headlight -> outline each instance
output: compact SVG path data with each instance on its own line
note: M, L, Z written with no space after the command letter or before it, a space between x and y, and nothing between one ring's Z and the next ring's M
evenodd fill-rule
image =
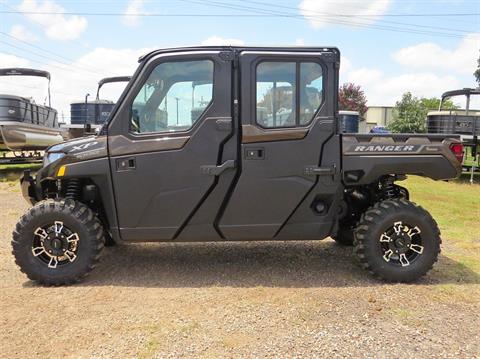
M45 154L43 160L43 165L44 167L53 162L65 156L65 153L61 152L49 152Z

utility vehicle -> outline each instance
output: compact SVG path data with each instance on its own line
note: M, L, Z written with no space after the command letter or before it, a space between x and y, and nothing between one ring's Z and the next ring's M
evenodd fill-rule
M31 279L51 286L77 282L95 267L105 243L128 241L172 241L319 240L331 236L340 244L353 245L361 266L385 280L408 282L424 275L434 264L440 251L440 233L434 220L425 210L409 201L408 191L395 183L411 173L439 180L454 178L460 174L463 148L456 135L366 134L340 134L338 123L338 80L340 54L337 48L192 47L156 50L140 58L140 64L99 135L54 145L46 153L43 166L33 178L27 171L21 181L23 195L33 206L19 221L13 233L13 253L20 268Z

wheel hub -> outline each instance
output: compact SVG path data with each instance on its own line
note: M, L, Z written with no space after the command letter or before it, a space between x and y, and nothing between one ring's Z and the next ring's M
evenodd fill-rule
M60 221L55 221L53 225L52 224L37 228L34 233L34 238L32 248L32 254L51 268L55 269L57 266L73 262L77 257L78 245L79 237L77 233L74 233Z
M390 243L392 244L388 247L398 253L406 253L409 249L411 244L411 240L406 234L402 233L403 234L392 236L392 240Z
M63 234L56 236L55 233L50 233L43 243L43 247L45 248L46 252L55 256L60 256L64 254L69 248L69 244L66 238Z
M395 222L393 226L387 229L380 237L380 244L383 254L383 258L385 261L395 265L400 265L404 267L408 266L422 254L424 249L422 244L421 231L416 225L415 227L400 221L401 222Z

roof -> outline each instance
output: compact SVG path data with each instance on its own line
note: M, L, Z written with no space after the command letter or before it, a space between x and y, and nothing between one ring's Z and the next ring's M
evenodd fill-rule
M455 96L466 95L479 95L480 93L480 87L475 89L473 88L465 88L456 90L448 91L442 94L442 99Z
M242 46L195 46L193 47L181 47L160 49L152 51L140 57L138 61L142 62L146 59L158 54L173 52L198 51L230 51L234 50L239 51L277 51L300 52L333 52L337 54L339 59L340 52L338 48L334 47L296 47L264 47Z
M50 73L46 71L34 69L26 68L2 68L4 69L0 69L0 76L31 76L44 77L50 80Z
M131 77L132 76L118 76L116 77L109 77L101 79L98 84L99 87L107 83L120 82L126 82L130 81Z

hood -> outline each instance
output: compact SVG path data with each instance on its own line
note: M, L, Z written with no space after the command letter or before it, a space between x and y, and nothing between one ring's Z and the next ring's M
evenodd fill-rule
M102 157L107 155L107 136L90 136L71 140L51 146L46 150L46 153L60 152L69 155L78 159L90 159L95 158Z

